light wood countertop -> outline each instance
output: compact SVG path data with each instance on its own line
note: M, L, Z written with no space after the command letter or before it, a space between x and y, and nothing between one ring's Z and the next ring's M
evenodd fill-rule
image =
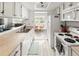
M16 34L17 30L21 29L24 25L21 26L16 28L14 28L11 30L7 31L3 33L0 33L0 56L9 56L15 49L26 37L27 39L27 33L17 33Z
M24 39L26 35L26 33L11 33L5 36L0 37L0 56L6 56L10 55L10 54L17 46L18 44L19 46L20 42L22 42Z
M15 32L20 29L24 27L25 25L24 23L24 25L17 27L13 27L9 30L2 32L0 32L0 36L5 35L9 33Z
M79 57L79 46L73 46L71 47L72 51L74 51Z
M9 56L16 47L23 41L26 36L26 33L17 33L16 34L17 30L21 29L24 25L22 25L22 26L14 28L5 32L1 33L0 34L0 56Z

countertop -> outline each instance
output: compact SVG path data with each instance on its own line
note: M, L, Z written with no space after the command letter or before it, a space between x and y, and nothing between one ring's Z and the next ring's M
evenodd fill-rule
M74 51L79 57L79 46L73 46L71 47L72 51Z
M2 33L0 33L0 56L6 56L10 55L15 48L21 43L19 42L22 42L26 36L26 33L17 33L16 34L17 30L21 29L24 25L14 28L11 28L13 29L6 31Z
M0 37L0 56L6 56L11 55L9 54L13 52L12 51L16 48L19 43L20 45L20 41L21 43L24 39L26 35L26 33L10 33L12 34L8 34L7 36Z
M2 33L0 33L0 56L9 56L15 49L27 36L27 33L17 33L16 34L17 30L21 29L24 25L21 26L16 28L14 28L12 29ZM32 31L32 30L33 29L29 30Z
M0 36L2 36L9 33L14 32L15 32L21 28L25 26L25 23L24 25L17 27L12 27L11 29L0 33Z

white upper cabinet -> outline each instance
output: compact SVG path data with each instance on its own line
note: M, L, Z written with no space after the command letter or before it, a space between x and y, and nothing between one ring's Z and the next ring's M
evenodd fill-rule
M4 16L10 17L14 17L12 16L19 18L20 17L21 19L22 15L22 6L20 2L4 2Z
M75 16L76 18L74 19L79 20L79 8L76 8L75 11Z
M67 3L63 3L63 6L61 14L62 14L61 19L62 17L61 21L79 21L79 17L78 19L79 15L79 3L75 2L71 3L73 2L65 2Z
M64 9L70 8L77 5L79 3L75 2L67 2L66 4L66 1L63 5L64 8L62 9Z
M14 2L4 2L4 16L6 16L10 17L14 16Z
M28 20L29 16L28 13L29 13L28 9L26 9L23 5L22 8L22 16L23 18L27 18Z
M22 17L22 6L20 2L16 2L15 5L15 16L20 17Z
M31 13L29 9L24 6L21 2L0 2L0 16L5 17L9 17L22 18L29 19L31 17Z
M3 9L3 2L0 2L0 17L2 15Z
M75 20L75 12L73 11L69 11L71 12L64 13L63 16L64 21L71 21Z

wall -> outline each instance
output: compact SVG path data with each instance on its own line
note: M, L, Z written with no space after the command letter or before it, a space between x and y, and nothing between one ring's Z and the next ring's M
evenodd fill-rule
M67 25L73 27L79 27L79 22L67 22Z

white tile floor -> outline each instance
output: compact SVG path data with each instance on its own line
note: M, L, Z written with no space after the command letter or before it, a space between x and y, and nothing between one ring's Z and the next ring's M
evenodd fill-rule
M49 45L46 37L47 37L45 32L43 33L35 33L35 38L29 51L28 55L31 56L29 55L33 56L31 55L38 56L54 56L54 50L50 48L50 46Z
M28 55L41 56L54 56L54 50L50 48L50 46L48 44L47 40L34 40L34 41L29 51Z

